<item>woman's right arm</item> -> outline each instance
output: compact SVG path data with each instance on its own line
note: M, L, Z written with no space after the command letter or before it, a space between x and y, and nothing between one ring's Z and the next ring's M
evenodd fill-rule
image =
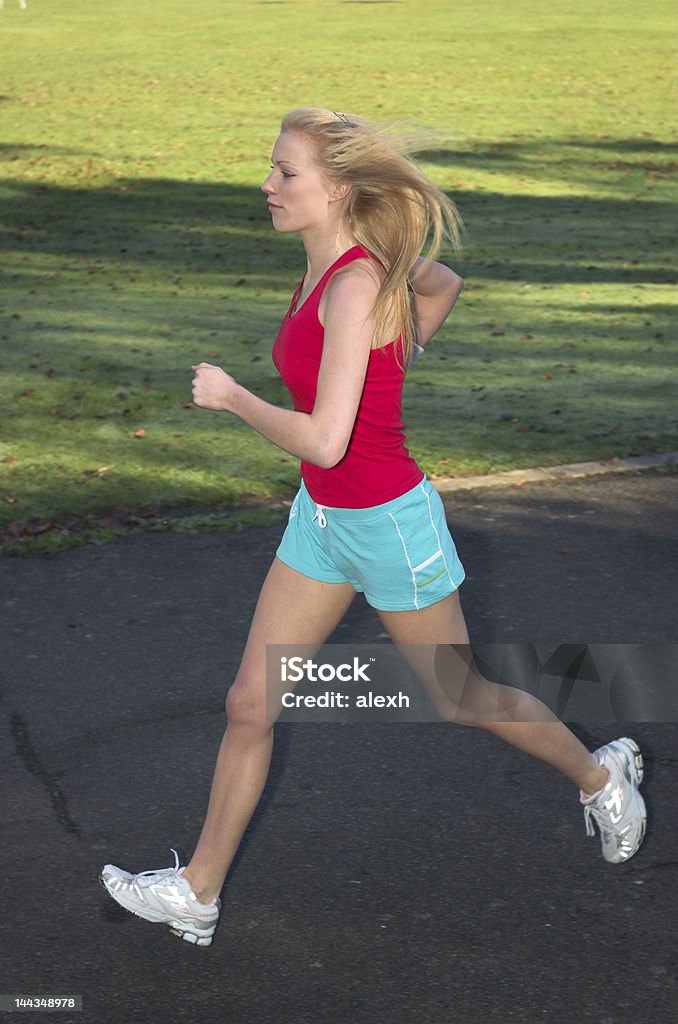
M449 268L442 264L419 257L415 263L409 276L409 282L412 289L412 310L416 331L416 343L424 348L448 316L464 286L464 280Z

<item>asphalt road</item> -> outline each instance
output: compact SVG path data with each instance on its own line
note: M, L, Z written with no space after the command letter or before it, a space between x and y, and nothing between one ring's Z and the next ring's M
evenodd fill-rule
M223 697L238 664L257 594L282 532L283 526L227 535L150 535L54 555L0 560L2 667L0 696L3 898L0 994L83 995L83 1012L62 1012L57 1020L102 1024L142 1021L264 1024L676 1024L678 764L678 721L580 722L572 727L592 748L620 734L636 737L646 758L650 826L645 845L629 864L611 867L601 859L598 839L587 839L577 795L568 781L481 731L439 723L289 724L279 726L270 781L223 892L224 913L212 947L201 950L121 911L97 884L97 868L107 860L138 871L172 864L171 845L189 855L204 814L213 761L224 728ZM449 523L468 574L461 595L473 641L488 643L678 645L675 595L677 475L649 472L446 495ZM339 643L384 641L375 613L358 597L332 639ZM23 1019L40 1022L52 1015L30 1012Z

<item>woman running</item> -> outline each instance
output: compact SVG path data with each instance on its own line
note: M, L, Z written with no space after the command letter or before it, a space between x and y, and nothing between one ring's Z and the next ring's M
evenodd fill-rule
M199 407L232 413L301 463L301 486L291 508L287 528L262 587L239 670L226 698L227 726L216 763L205 822L190 863L158 870L134 874L106 864L99 879L116 902L146 920L163 923L189 942L209 946L219 918L221 889L239 844L259 800L268 775L274 727L267 714L267 644L322 645L341 620L358 590L375 609L394 643L419 652L411 661L443 719L481 727L561 772L579 788L589 835L598 823L604 859L619 864L637 852L645 832L645 806L638 789L643 777L643 759L634 741L623 737L591 753L535 696L486 681L475 673L458 592L465 575L446 522L442 500L406 448L400 409L405 372L447 318L464 286L461 277L434 259L444 238L458 240L457 209L408 157L417 147L360 117L301 107L284 117L263 186L275 230L301 234L308 265L275 341L272 358L293 399L293 411L263 401L218 367L205 363L194 366L193 401ZM431 231L433 242L428 259L419 256Z

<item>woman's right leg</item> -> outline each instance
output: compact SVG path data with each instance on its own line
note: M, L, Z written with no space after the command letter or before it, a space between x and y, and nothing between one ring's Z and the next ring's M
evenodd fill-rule
M219 894L241 839L259 800L268 775L273 741L273 723L267 716L266 685L266 649L269 644L309 645L317 650L343 617L356 593L350 583L326 583L309 578L286 565L276 557L262 586L239 671L226 699L228 723L217 758L205 822L195 851L183 874L200 900L205 903Z

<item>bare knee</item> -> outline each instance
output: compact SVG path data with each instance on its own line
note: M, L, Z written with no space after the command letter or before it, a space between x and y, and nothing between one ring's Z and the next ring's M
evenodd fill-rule
M274 719L268 714L265 685L258 681L240 673L227 693L225 707L229 726L234 726L262 732L268 732L273 728Z

